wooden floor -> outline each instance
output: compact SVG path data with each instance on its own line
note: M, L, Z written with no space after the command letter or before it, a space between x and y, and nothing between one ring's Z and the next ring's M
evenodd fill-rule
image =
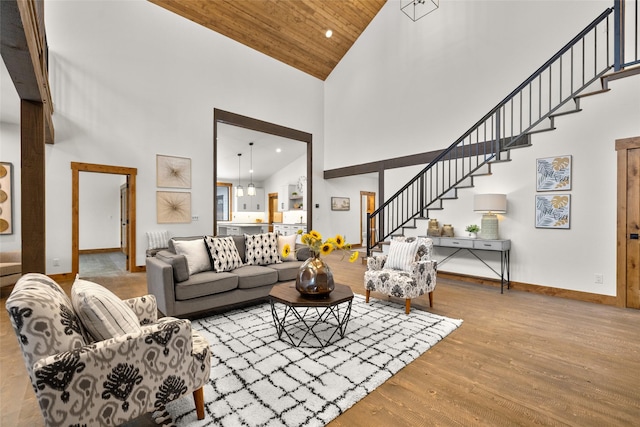
M439 279L434 295L434 307L429 310L427 298L415 299L411 307L465 320L462 326L332 422L328 426L517 426L539 425L562 426L640 426L640 311L613 307L511 290L502 295L496 287ZM2 309L0 329L1 426L39 426L43 424L7 314ZM146 277L144 272L120 277L106 277L99 281L124 299L146 293ZM350 285L356 293L363 293L362 277L365 267L359 263L350 264L330 256L329 261L337 281ZM149 419L141 419L131 425L148 425ZM8 293L3 288L2 299L3 307ZM67 292L71 283L64 283ZM386 298L374 293L373 297Z

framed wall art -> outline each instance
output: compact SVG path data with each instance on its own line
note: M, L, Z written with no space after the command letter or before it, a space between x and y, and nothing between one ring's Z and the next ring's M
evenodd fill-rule
M157 221L159 224L166 223L191 223L191 192L181 192L157 191L156 201L157 205Z
M0 234L13 234L13 175L12 177L13 169L11 163L4 162L0 162Z
M336 211L349 211L350 209L350 199L346 197L331 197L331 210Z
M541 158L537 159L536 178L536 191L556 191L571 190L572 159L572 155L564 155L555 157Z
M178 157L162 155L156 155L157 177L157 187L184 188L191 188L191 159L189 158Z
M571 194L550 194L548 195L535 195L535 228L564 229L570 229Z

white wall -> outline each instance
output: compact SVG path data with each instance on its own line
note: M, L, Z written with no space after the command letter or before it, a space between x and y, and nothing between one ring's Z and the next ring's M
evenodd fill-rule
M449 145L605 9L611 6L611 1L517 1L442 1L438 10L416 23L401 14L397 1L389 1L330 76L325 85L325 165L328 169L444 148ZM460 191L458 200L445 202L445 210L433 214L442 224L451 222L460 236L466 225L480 222L480 216L472 211L473 193L503 192L508 195L508 211L500 222L501 237L512 239L512 280L521 282L615 296L616 165L614 139L640 135L640 83L637 77L611 83L612 91L607 94L583 99L581 113L556 119L557 131L533 136L534 147L513 151L512 162L494 166L492 177L477 179L475 188ZM572 154L574 163L570 230L548 230L534 228L535 158ZM470 259L452 259L442 270L492 277L492 273L481 264ZM389 171L385 176L385 193L389 197L420 169L416 167ZM604 284L594 284L594 273L604 274Z
M126 176L98 173L80 172L79 177L79 250L96 249L117 248L121 247L120 206L120 186L126 182Z
M208 234L212 232L213 189L212 148L213 109L218 108L312 133L318 143L315 158L322 159L323 105L322 82L148 2L140 1L50 1L47 6L46 21L50 51L50 76L55 109L56 145L46 147L47 211L47 273L63 273L71 270L71 183L70 162L75 161L137 168L137 264L144 265L145 231L168 228L170 235ZM156 183L155 159L156 153L192 158L192 215L199 215L199 221L188 224L157 224L155 203ZM51 266L51 258L60 258L60 267ZM319 162L314 173L320 176L322 167Z

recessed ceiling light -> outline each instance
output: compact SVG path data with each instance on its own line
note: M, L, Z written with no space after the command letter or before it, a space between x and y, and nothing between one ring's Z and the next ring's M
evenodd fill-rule
M328 38L332 37L332 30L328 29L325 34L326 37Z
M276 148L276 152L279 153L282 151L281 148Z

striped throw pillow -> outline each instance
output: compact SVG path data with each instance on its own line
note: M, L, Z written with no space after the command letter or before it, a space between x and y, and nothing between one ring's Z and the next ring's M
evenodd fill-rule
M109 290L98 284L76 277L71 290L72 304L77 315L85 328L95 340L99 341L131 333L139 332L141 329L139 321L136 315L128 305Z
M392 240L390 245L389 254L383 268L400 270L408 272L412 272L412 264L415 260L415 256L417 251L417 241L415 240L409 242Z
M169 239L168 235L168 231L164 230L165 231L152 231L146 233L148 240L148 245L147 249L151 250L152 249L158 249L167 248Z

